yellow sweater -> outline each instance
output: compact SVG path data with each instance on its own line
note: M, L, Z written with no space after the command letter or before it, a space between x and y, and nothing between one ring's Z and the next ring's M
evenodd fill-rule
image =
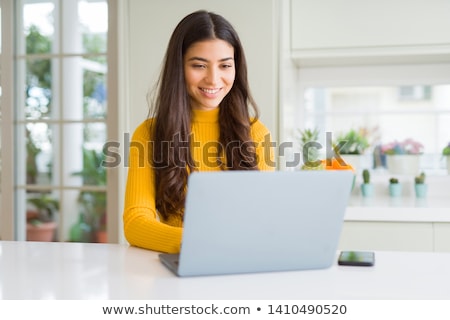
M155 206L154 172L148 162L151 137L148 130L151 119L148 119L138 126L133 135L130 145L128 174L125 197L125 204L123 217L125 237L130 244L136 246L157 251L173 253L179 252L182 236L182 221L177 217L162 221L158 215ZM216 149L210 142L217 142L219 138L219 125L218 120L219 108L210 111L194 110L192 124L192 139L195 143L192 156L200 171L217 171L221 169L215 164ZM274 170L273 159L273 148L268 146L267 142L271 140L269 130L259 121L251 126L251 136L257 147L258 163L259 170Z

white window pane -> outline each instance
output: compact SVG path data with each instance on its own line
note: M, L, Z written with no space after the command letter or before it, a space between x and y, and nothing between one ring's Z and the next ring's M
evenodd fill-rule
M47 54L51 53L54 46L55 32L55 28L54 24L55 18L55 3L52 1L44 1L40 2L34 1L25 1L23 8L23 13L22 38L18 38L17 46L18 54L22 55L25 54ZM45 42L41 41L45 37Z
M68 0L64 0L64 4L62 12L62 29L64 33L62 40L62 49L64 53L87 53L92 54L105 53L107 49L108 12L107 1Z

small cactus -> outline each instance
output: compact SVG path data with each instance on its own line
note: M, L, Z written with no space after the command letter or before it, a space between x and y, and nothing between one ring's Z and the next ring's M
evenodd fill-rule
M424 184L425 182L425 174L423 171L420 175L415 177L415 183L418 184Z
M370 182L370 173L368 169L364 169L362 173L363 179L364 184L369 184Z
M389 180L390 184L398 184L399 182L400 181L396 178L390 178Z

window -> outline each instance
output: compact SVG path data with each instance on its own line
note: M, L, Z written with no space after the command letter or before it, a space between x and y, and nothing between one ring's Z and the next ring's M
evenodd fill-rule
M3 60L2 49L2 42L1 38L2 32L1 33L2 27L1 2L0 3L0 149L1 151L2 143L1 135L2 129L1 131L2 124L2 120L1 116L2 116L1 112L2 110L1 106L2 106L1 102L2 96L2 88L1 83L2 85L1 76L1 65L2 67L1 61ZM3 229L1 224L3 219L1 213L0 214L0 240L2 239L1 234L2 236L2 229ZM1 182L2 174L2 164L1 159L2 154L0 151L0 180ZM1 195L2 194L1 189L2 184L0 182L0 206L2 198Z
M299 81L297 87L299 91L295 113L295 121L285 134L293 136L292 132L299 128L318 128L321 133L321 141L325 141L325 132L331 132L334 138L350 129L363 130L367 133L371 147L367 152L369 158L374 156L372 152L375 147L395 140L400 141L411 138L424 145L421 168L432 174L446 174L446 165L441 155L443 148L450 142L450 81L448 65L431 65L402 65L328 68L310 68L298 69ZM371 169L381 162L371 161Z
M15 162L11 171L15 172L13 186L15 199L14 204L15 240L38 240L34 236L26 232L35 226L51 221L54 228L47 241L73 241L94 242L101 241L95 231L105 231L107 226L107 196L111 183L107 178L107 169L101 165L103 158L103 146L110 136L108 114L115 111L115 101L109 101L108 88L114 80L108 78L109 61L114 53L108 51L108 0L24 0L20 1L4 1L8 6L8 11L3 16L14 13L14 26L7 37L14 39L14 55L10 62L2 58L2 65L9 63L14 65L14 101L10 104L2 104L2 108L14 110L13 136ZM1 85L9 83L5 78ZM2 199L7 202L13 199Z

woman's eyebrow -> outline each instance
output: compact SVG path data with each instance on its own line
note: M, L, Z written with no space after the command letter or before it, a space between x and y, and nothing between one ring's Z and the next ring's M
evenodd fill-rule
M210 62L209 60L201 57L194 57L196 56L189 58L188 61L198 60L199 61L206 62ZM219 62L223 62L231 60L235 60L234 59L233 57L225 57L227 58L223 58L219 60Z

